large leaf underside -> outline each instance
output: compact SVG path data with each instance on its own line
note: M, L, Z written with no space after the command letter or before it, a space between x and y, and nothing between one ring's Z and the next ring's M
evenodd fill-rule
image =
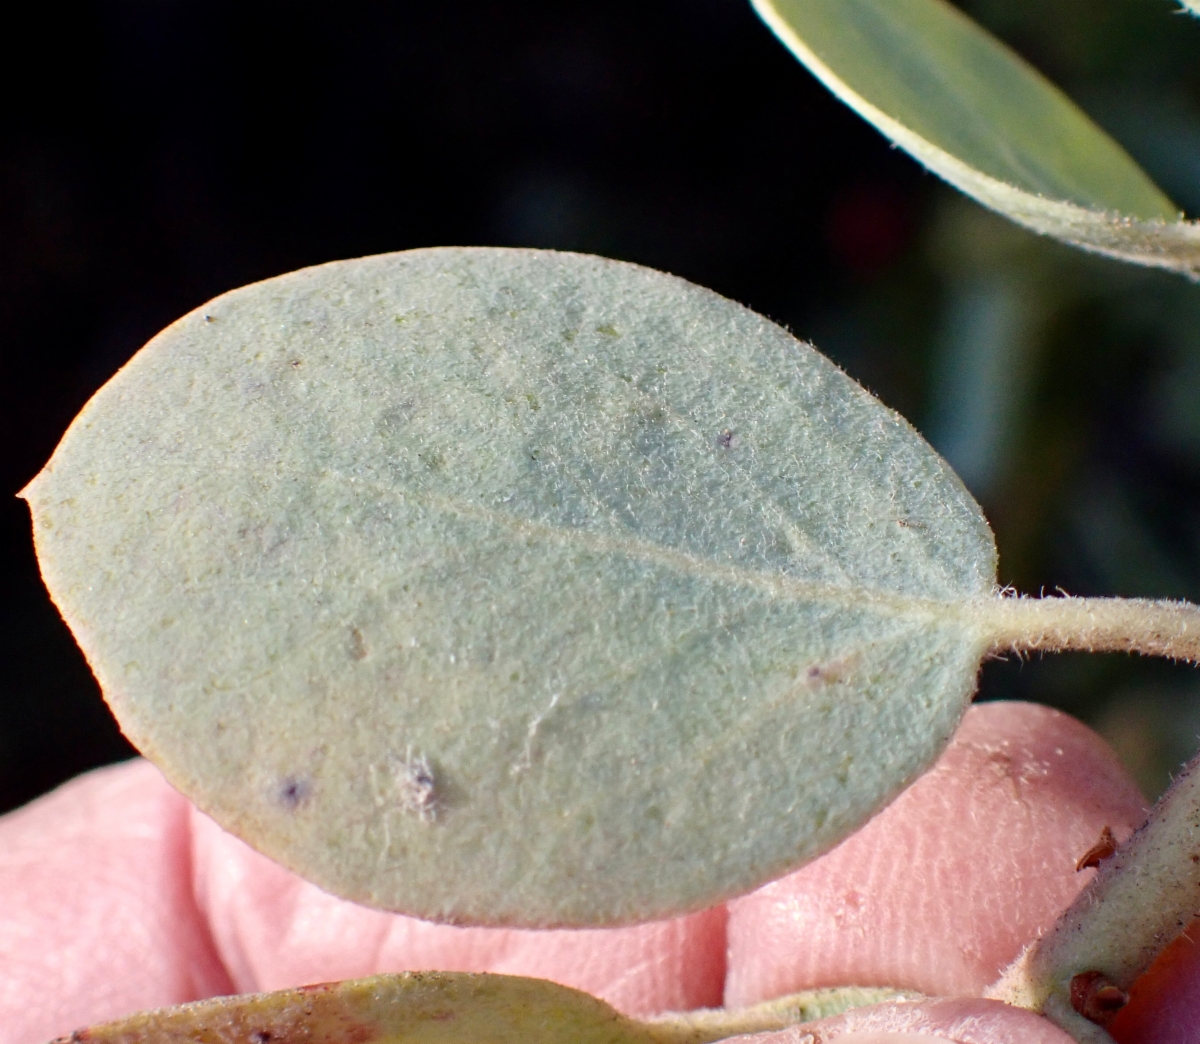
M973 688L983 640L958 610L994 588L994 543L977 505L915 431L811 348L747 309L674 277L600 258L535 251L442 248L310 268L224 295L165 330L90 402L29 491L42 572L125 730L185 793L234 833L333 892L369 904L453 922L537 925L617 924L698 908L772 878L833 845L923 769L947 741Z

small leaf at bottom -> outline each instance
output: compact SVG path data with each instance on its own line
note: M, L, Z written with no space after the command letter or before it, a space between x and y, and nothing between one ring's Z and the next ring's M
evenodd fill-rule
M663 1044L653 1031L587 994L542 980L502 975L424 972L399 974L250 995L223 997L139 1014L79 1032L54 1044L296 1044L299 1040L307 1044Z

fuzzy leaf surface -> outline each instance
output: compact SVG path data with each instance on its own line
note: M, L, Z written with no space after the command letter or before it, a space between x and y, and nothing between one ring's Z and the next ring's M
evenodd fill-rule
M946 0L751 0L759 14L786 46L839 98L931 170L983 204L1036 231L1109 256L1197 276L1200 271L1200 225L1180 220L1180 212L1125 151L1040 73Z
M810 347L752 311L684 281L636 266L581 255L498 249L430 249L317 267L244 288L214 300L161 333L91 400L29 490L42 573L125 730L171 781L225 827L329 891L353 900L445 922L539 926L624 924L704 907L778 876L837 843L929 764L948 740L971 694L987 637L961 608L993 593L996 553L985 519L958 479L911 428Z

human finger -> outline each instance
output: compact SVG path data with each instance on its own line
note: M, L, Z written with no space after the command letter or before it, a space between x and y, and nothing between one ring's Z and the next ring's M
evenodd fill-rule
M193 890L176 891L171 902L158 903L154 887L144 888L138 875L155 861L136 858L125 864L106 856L88 861L95 868L118 866L142 901L138 909L151 923L138 929L154 937L164 912L178 929L163 941L165 977L140 977L146 994L156 985L161 995L129 1004L130 1009L192 998L178 984L189 976L194 995L206 995L197 970L214 963L226 968L230 988L252 990L408 968L433 968L504 971L550 978L589 990L632 1014L718 1004L724 967L724 911L718 910L671 922L610 931L542 933L450 928L369 911L335 900L254 853L188 807L144 764L108 772L132 772L140 781L123 795L114 792L99 803L111 808L141 793L120 818L125 832L151 842L167 870L156 877L191 876ZM101 930L92 941L97 959L75 968L84 994L97 992L88 974L113 965L102 957L109 945ZM59 828L54 846L67 859L81 834ZM1053 787L1033 788L1027 796L1034 806L1057 797ZM43 880L50 893L63 875L52 872ZM929 817L916 817L916 831L926 830ZM1038 776L1026 764L1016 778ZM179 860L180 836L191 859ZM115 1013L76 1018L75 1025ZM99 844L97 833L85 834L93 848ZM91 821L103 831L103 816ZM918 858L912 869L924 873Z
M0 819L0 1044L37 1044L86 1025L150 1007L179 1003L230 991L232 987L191 894L189 806L147 762L137 761L93 772Z
M819 861L730 904L726 1003L736 1006L813 987L848 984L897 986L932 995L978 995L1022 949L1053 921L1096 871L1076 872L1076 863L1108 826L1120 839L1132 832L1145 816L1144 798L1104 741L1074 718L1028 703L992 703L973 706L937 765L875 818Z

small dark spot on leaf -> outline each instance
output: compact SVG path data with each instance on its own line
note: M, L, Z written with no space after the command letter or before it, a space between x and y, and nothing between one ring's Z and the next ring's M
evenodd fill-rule
M204 323L212 323L216 321L215 317L206 314L204 317Z
M271 1032L266 1030L255 1030L250 1035L250 1040L256 1044L267 1044L271 1041L273 1036Z
M432 822L437 819L439 808L437 782L433 768L424 754L415 754L410 747L403 761L395 765L394 775L400 807L405 811L414 815L423 822Z
M287 776L279 783L278 797L281 804L290 811L296 810L311 795L311 783L305 778L294 776Z
M810 665L805 672L806 678L811 684L824 686L841 683L854 668L856 659L853 655L836 660Z
M730 429L725 429L717 436L717 443L721 448L728 449L733 449L737 448L739 440L737 434Z
M352 659L359 660L366 658L368 650L365 640L361 631L356 627L351 627L349 637L349 654Z
M291 368L300 368L303 364L303 360L295 359L290 362Z

